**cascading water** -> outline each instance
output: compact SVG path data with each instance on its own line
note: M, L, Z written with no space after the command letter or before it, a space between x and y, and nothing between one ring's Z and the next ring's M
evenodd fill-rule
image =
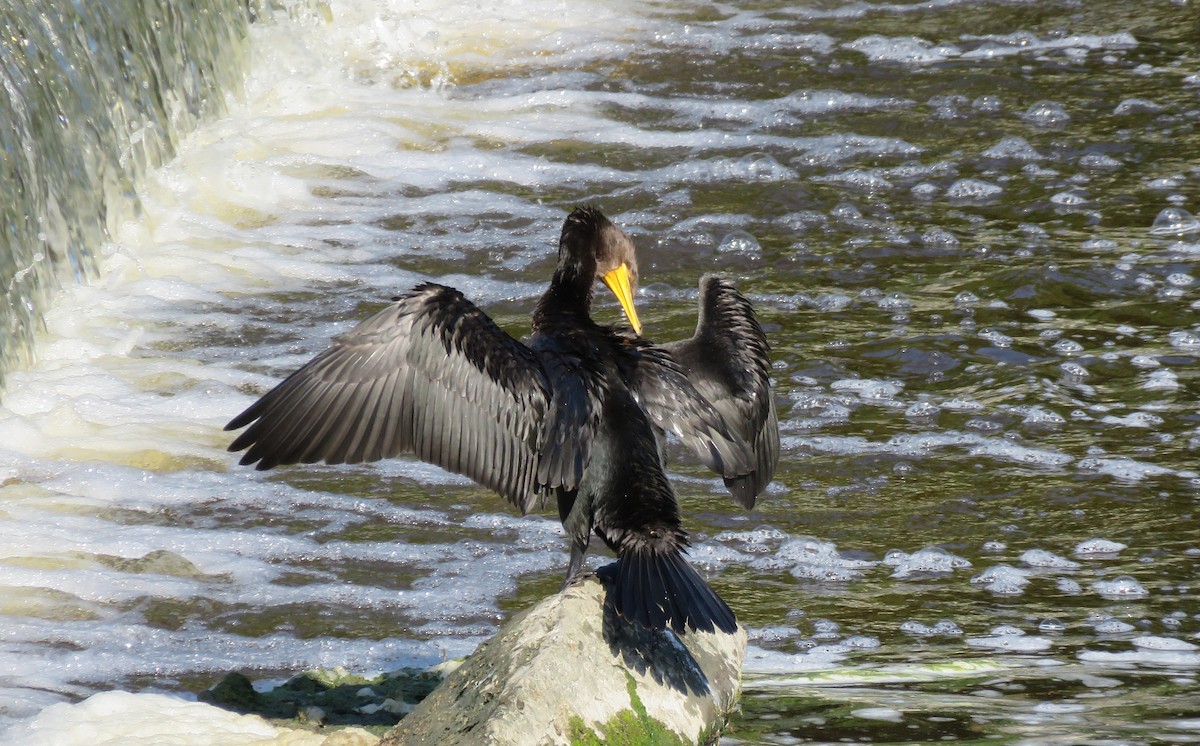
M98 251L116 224L138 212L138 186L144 173L174 155L181 139L204 117L220 110L225 93L237 87L244 72L249 11L245 0L196 0L188 2L145 0L113 0L100 3L3 3L0 7L0 248L0 380L15 365L27 363L47 303L59 281L82 282L95 274Z

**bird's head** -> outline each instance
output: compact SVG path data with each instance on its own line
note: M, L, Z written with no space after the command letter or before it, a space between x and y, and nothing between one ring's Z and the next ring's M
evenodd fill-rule
M595 279L603 282L616 297L635 332L640 335L642 328L634 304L638 279L636 251L632 240L619 228L610 221L595 207L588 206L575 209L565 221L560 242L560 251L576 251L589 253L595 264Z

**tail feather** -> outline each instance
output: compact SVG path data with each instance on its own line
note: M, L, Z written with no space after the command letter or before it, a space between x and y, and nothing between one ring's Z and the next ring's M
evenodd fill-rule
M660 630L670 626L677 634L689 629L708 632L718 629L729 634L737 630L737 622L734 613L677 550L664 552L647 549L637 549L624 553L620 558L615 597L618 612L624 617L651 629Z

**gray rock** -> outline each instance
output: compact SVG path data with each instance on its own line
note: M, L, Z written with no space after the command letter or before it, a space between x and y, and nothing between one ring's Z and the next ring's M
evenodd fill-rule
M605 586L592 576L513 618L392 730L380 746L522 745L563 744L709 743L715 740L740 693L740 669L748 639L742 627L734 634L689 632L683 635L642 629L620 618L605 600Z

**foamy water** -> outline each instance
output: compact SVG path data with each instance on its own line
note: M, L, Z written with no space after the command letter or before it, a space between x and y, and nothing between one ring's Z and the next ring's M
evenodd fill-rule
M1195 147L1196 59L1184 50L1165 60L1114 9L1092 9L1074 30L1053 29L1009 4L959 2L758 8L540 2L477 7L347 1L253 30L253 68L226 116L201 128L140 189L143 211L100 250L100 278L62 291L47 314L36 365L9 376L0 414L0 672L0 714L12 721L111 688L193 694L233 668L273 679L313 666L379 671L467 654L508 615L556 589L568 559L556 520L521 516L469 481L407 458L369 466L289 468L265 474L237 466L221 426L259 395L393 295L427 278L458 287L519 337L550 271L560 221L572 205L593 201L626 227L642 251L642 314L652 339L682 338L695 321L695 279L706 270L731 274L758 306L773 347L784 456L778 477L752 515L734 507L715 480L676 449L669 455L698 564L751 630L746 711L734 735L748 742L838 738L849 727L792 692L814 686L835 710L843 686L866 686L851 714L857 722L912 725L913 738L966 734L976 714L1035 738L1089 731L1128 736L1117 702L1135 701L1164 734L1194 731L1157 700L1165 692L1196 692L1196 499L1200 494L1195 244L1188 243L1200 198L1200 171L1178 153ZM599 318L615 321L620 310L597 294ZM1017 693L1049 676L1040 699ZM986 29L963 20L987 10ZM880 19L905 27L879 34Z

